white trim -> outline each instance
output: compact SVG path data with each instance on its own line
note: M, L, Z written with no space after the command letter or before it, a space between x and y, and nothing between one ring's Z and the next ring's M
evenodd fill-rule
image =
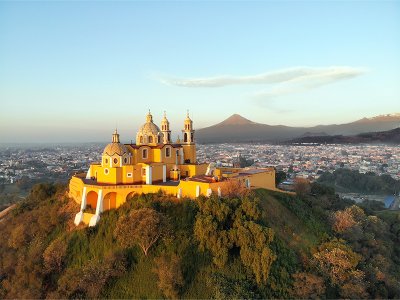
M146 168L146 184L151 185L152 183L152 167L149 165L147 165Z
M74 224L77 226L82 222L83 218L83 211L80 211L80 212L76 214L74 221Z
M120 157L120 167L122 167L122 165L123 157Z
M86 179L90 179L91 177L90 166L89 168L86 175Z
M180 148L180 154L181 160L180 164L184 164L184 153L183 148Z
M247 177L245 183L246 187L250 189L251 185L250 179L248 178Z
M166 182L166 165L163 165L163 182Z
M201 190L199 185L197 185L196 188L196 197L199 197L200 196L200 192Z
M102 189L100 189L98 195L96 210L96 215L100 215L101 212L103 212L103 193Z
M81 203L81 211L83 211L86 207L86 199L87 201L86 189L88 188L84 187L83 189Z
M209 189L208 187L206 196L209 197L210 197L212 193L212 189L210 187Z
M95 215L92 216L89 223L89 227L93 227L96 226L100 219L100 215L95 214Z

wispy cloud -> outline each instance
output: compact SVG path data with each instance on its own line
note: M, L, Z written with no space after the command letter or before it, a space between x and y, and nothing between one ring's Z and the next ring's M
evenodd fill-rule
M319 68L309 67L297 67L272 71L260 74L244 76L233 76L227 75L199 78L180 78L165 76L158 79L165 84L191 88L213 88L234 85L249 85L253 84L260 85L295 84L300 84L312 88L342 80L353 78L363 74L367 71L362 68L357 68L346 66L334 66L330 67Z

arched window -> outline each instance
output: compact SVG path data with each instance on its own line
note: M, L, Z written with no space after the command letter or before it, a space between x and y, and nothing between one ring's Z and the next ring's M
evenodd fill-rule
M128 161L128 160L125 156L124 161L125 165Z
M118 162L118 158L114 158L113 160L114 164L117 164Z
M171 151L170 147L167 147L165 150L165 155L166 157L170 157L171 153Z
M184 133L184 142L187 142L187 133Z
M143 149L142 152L142 157L143 159L147 159L148 155L147 149Z
M158 139L158 143L161 143L161 136L159 134Z
M149 143L153 143L153 136L149 136L148 141L149 139Z
M191 142L195 141L194 140L194 135L192 131L191 136Z
M140 136L140 143L143 143L143 136Z
M105 164L108 164L108 159L106 157L105 161Z

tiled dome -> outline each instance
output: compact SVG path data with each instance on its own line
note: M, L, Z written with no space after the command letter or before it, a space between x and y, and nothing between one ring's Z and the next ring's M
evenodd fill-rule
M160 131L159 127L152 122L147 122L141 126L138 132L140 134L144 136L145 135L153 135L157 136Z
M112 155L116 154L121 156L128 153L128 150L125 145L121 144L119 139L119 135L116 129L112 136L112 143L108 144L105 148L103 152L103 155L114 156Z
M124 145L120 143L109 143L105 148L103 152L103 155L113 156L115 154L122 156L128 153L128 150L125 145Z

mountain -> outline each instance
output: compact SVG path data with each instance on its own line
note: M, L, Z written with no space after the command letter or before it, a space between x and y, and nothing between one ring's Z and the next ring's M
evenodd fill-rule
M314 143L345 144L353 144L366 143L371 144L375 143L394 144L400 144L400 127L391 130L378 132L360 133L362 134L347 136L340 135L328 136L305 136L288 141L287 143Z
M243 125L258 124L243 117L238 114L234 114L222 122L216 125L216 126L235 125Z
M343 124L321 125L310 127L293 127L281 125L269 125L254 122L237 114L232 115L227 119L215 125L197 130L197 140L201 143L240 142L280 142L304 136L339 135L354 135L367 132L374 132L390 130L399 127L400 123L400 113L395 114L382 115L370 118L365 118L349 123Z

